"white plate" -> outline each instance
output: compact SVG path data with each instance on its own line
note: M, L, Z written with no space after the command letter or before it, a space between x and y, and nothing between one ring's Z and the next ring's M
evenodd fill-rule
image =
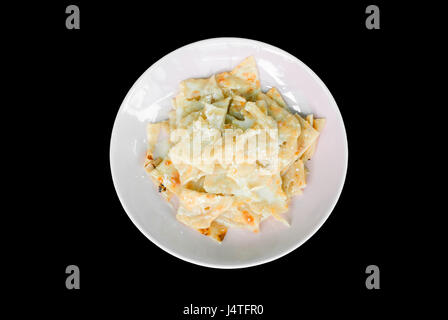
M216 38L193 43L178 49L163 57L148 69L136 82L126 96L118 112L111 137L110 158L113 181L121 203L132 221L145 236L162 249L179 258L200 265L218 268L241 268L262 264L279 258L299 247L319 229L331 213L342 190L347 170L348 150L344 124L336 103L326 86L305 64L285 51L259 41L237 38ZM208 77L215 73L229 70L250 54L255 57L259 70L263 91L273 86L278 88L291 108L303 113L311 113L327 119L326 127L321 135L315 155L308 165L310 170L307 187L302 195L293 199L287 217L291 222L291 227L286 227L272 218L262 223L260 233L256 234L242 230L230 229L221 244L185 226L176 220L174 211L161 197L143 169L146 146L146 123L166 119L171 106L171 98L176 94L180 80L195 77Z

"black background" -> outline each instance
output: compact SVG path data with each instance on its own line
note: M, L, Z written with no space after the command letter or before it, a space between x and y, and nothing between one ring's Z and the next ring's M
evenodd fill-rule
M40 309L59 315L111 315L121 310L148 318L181 317L184 305L263 304L265 319L299 317L307 310L318 316L326 313L359 317L382 315L386 307L399 306L396 298L407 293L409 259L398 222L406 215L397 192L403 182L401 154L407 146L400 142L399 121L395 121L409 106L402 102L400 96L404 89L399 86L409 58L403 51L410 33L402 22L407 14L404 10L377 1L381 14L381 30L367 30L365 25L367 1L343 4L270 2L265 4L250 2L192 2L177 3L170 1L122 3L76 1L14 8L19 17L8 25L8 34L20 50L17 55L32 76L22 80L22 94L33 101L20 109L33 124L22 143L32 156L32 170L27 172L32 193L18 205L34 207L28 223L27 252L16 253L12 263L24 267L21 278L35 270L34 285L19 285L20 294L29 293ZM297 250L278 260L260 266L237 270L220 270L197 266L172 257L146 239L131 222L121 206L113 186L109 162L109 143L115 116L125 95L139 76L156 61L169 52L192 42L213 37L242 37L263 41L288 51L309 66L326 84L338 104L345 123L349 146L349 162L346 182L339 201L329 219L315 235ZM365 268L371 264L379 265L381 272L381 290L367 290L365 286ZM81 290L65 289L65 267L71 264L79 265L81 272ZM65 7L70 4L78 4L81 14L81 30L65 29ZM64 308L62 313L52 308L53 304Z

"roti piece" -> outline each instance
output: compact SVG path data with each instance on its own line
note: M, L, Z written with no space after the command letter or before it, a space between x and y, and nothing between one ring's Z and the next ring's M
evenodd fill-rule
M299 115L295 114L300 123L301 128L301 132L299 137L298 140L298 148L296 152L296 158L300 158L303 154L313 143L317 138L319 136L319 132L316 130L306 121Z
M307 117L307 122L311 124L315 130L316 130L320 133L323 129L327 120L323 118L317 119L316 119L311 115ZM302 160L306 161L311 159L314 154L317 145L318 139L318 137L308 148L301 157Z
M205 106L204 110L204 114L211 127L215 129L221 130L224 124L225 117L227 112L227 107L226 109L218 107L214 105L206 103Z
M278 130L279 158L280 170L283 170L296 160L297 156L296 154L298 147L298 137L300 136L301 128L300 123L296 117L286 109L281 107L271 98L264 94L261 93L257 96L258 102L263 102L268 105L268 114L277 122Z
M243 111L246 116L247 112L255 121L255 122L259 124L260 128L265 129L277 129L277 125L275 121L270 117L260 110L256 103L252 102L247 102Z
M231 71L231 75L233 75L242 79L243 79L248 82L252 86L258 89L260 88L260 83L258 71L255 60L253 56L250 56L245 59Z
M198 180L206 174L197 168L189 164L185 163L175 163L175 167L176 167L179 173L179 177L181 182L181 185L184 185L192 181L194 181Z
M231 195L238 194L240 188L236 182L232 178L227 177L226 173L222 173L220 174L214 174L205 176L204 183L204 188L206 192L211 193L227 195Z
M256 97L256 101L264 101L267 107L267 111L268 115L275 119L277 121L283 120L290 112L284 108L283 108L273 99L266 94L262 92L259 92Z
M288 210L288 207L286 201L279 201L271 203L268 203L264 201L257 202L252 201L249 204L252 211L257 214L261 216L273 216L277 220L281 222L287 226L289 226L289 222L281 215Z
M187 211L198 214L209 214L218 215L222 212L226 210L231 206L233 201L233 197L215 194L198 192L193 190L182 188L182 189L179 195L179 200L181 204Z
M184 98L188 100L198 100L209 103L220 100L224 98L223 93L217 83L214 75L207 79L191 79L185 80L180 83L180 90ZM177 100L176 102L176 107L178 107Z
M296 153L298 149L299 143L298 139L300 135L301 129L299 122L296 117L288 112L288 114L284 120L278 122L279 142L279 162L281 171L285 170L291 163L295 161L296 157Z
M220 215L215 221L219 222L219 223L228 227L243 228L251 231L257 233L259 232L259 226L261 219L261 215L255 213L251 211L245 199L239 199L235 200L231 208Z
M222 109L225 109L227 113L229 103L230 105L231 97L227 97L227 98L222 99L218 101L216 101L212 104L215 106Z
M170 133L169 122L167 121L156 123L149 123L147 126L147 150L145 158L144 167L147 173L150 173L162 160L167 154L170 146L169 135Z
M246 103L246 99L240 96L236 95L234 95L230 104L229 111L228 113L239 120L243 120L244 118L244 114L243 116L242 111L244 108Z
M177 125L176 110L174 109L170 111L169 111L168 115L169 119L168 121L169 125L170 133L174 131L175 130ZM173 144L174 141L171 140L171 137L170 140Z
M260 110L266 115L268 114L268 108L267 103L263 100L257 100L256 103Z
M189 226L196 229L201 228L206 228L210 227L211 222L217 218L220 214L230 208L233 202L233 197L219 195L200 192L184 188L183 187L179 195L180 206L177 213L176 218L180 221Z
M282 187L286 195L290 198L296 195L301 194L306 185L306 175L305 171L304 162L299 159L292 164L282 176Z
M187 116L192 113L197 111L201 111L204 107L204 103L200 101L194 100L190 100L184 99L184 97L183 93L180 93L176 98L176 106L175 110L176 114L176 123L178 126L180 122Z
M235 93L246 98L255 97L260 91L260 84L257 66L255 60L252 56L245 59L230 72L224 72L216 75L216 79L218 84L221 88L226 96L232 95Z
M324 118L314 118L313 126L317 131L322 132L326 124L326 119Z
M167 189L173 193L178 194L181 186L180 181L179 174L169 157L164 158L156 168L150 172L151 177L152 177L154 182L158 188L159 192L166 191Z
M186 189L188 189L203 193L207 192L206 191L204 188L204 184L205 176L202 176L198 179L193 179L191 180L187 183L183 185Z
M197 229L209 228L211 224L216 218L219 214L219 213L212 211L205 213L198 212L186 210L183 206L180 206L177 213L176 218L179 221L192 228Z
M192 129L193 123L198 120L201 114L201 111L196 111L188 114L181 118L176 118L177 120L177 128L180 129L185 129L189 131L193 130Z
M272 99L280 106L283 108L287 108L287 107L286 103L278 90L274 87L273 87L265 94L268 96Z
M216 221L213 221L210 226L211 227L197 229L199 232L215 240L220 243L222 242L227 232L227 227L221 224Z
M248 117L244 117L244 120L240 120L228 114L226 116L226 121L232 125L230 128L239 129L243 130L241 131L246 131L246 130L251 128L254 126L255 120L252 118Z

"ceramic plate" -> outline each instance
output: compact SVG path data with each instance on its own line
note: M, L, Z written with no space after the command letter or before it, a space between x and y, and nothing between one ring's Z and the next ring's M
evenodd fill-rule
M335 100L325 85L312 70L295 57L280 49L262 42L238 38L216 38L193 43L175 50L162 58L145 71L128 93L120 107L113 128L110 149L110 161L113 180L119 198L127 214L140 231L155 244L167 252L183 260L200 265L218 268L239 268L257 265L277 259L296 249L307 240L321 227L332 211L342 190L346 174L348 155L346 134L342 118ZM273 86L277 87L291 108L305 114L310 113L327 119L327 124L320 137L315 155L308 165L310 172L303 195L295 197L286 216L292 226L287 227L271 218L261 224L260 232L256 234L244 230L230 229L221 244L176 221L174 210L160 196L144 170L143 165L147 143L146 136L146 124L167 119L172 99L178 91L179 82L187 78L208 77L216 73L230 70L250 54L255 57L259 70L262 89L266 90Z

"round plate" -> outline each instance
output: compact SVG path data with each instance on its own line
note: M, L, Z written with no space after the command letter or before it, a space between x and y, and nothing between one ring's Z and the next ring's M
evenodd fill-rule
M342 118L334 98L321 80L302 62L283 50L259 41L237 38L216 38L196 42L180 48L166 55L145 71L127 94L118 112L112 133L110 149L110 161L113 180L119 198L130 219L147 238L167 252L183 260L203 266L219 268L241 268L262 264L279 258L299 247L319 229L331 213L342 190L347 170L348 152L346 134ZM230 70L250 54L255 57L259 71L262 89L266 90L273 86L277 87L291 109L305 114L310 113L327 119L326 126L320 136L315 155L307 164L310 171L303 195L295 197L291 202L289 212L285 214L292 226L287 227L271 218L261 224L260 232L256 234L245 230L230 229L221 244L176 221L174 210L160 195L143 168L146 146L146 124L167 119L172 99L178 91L179 82L188 78L204 78L220 72Z

